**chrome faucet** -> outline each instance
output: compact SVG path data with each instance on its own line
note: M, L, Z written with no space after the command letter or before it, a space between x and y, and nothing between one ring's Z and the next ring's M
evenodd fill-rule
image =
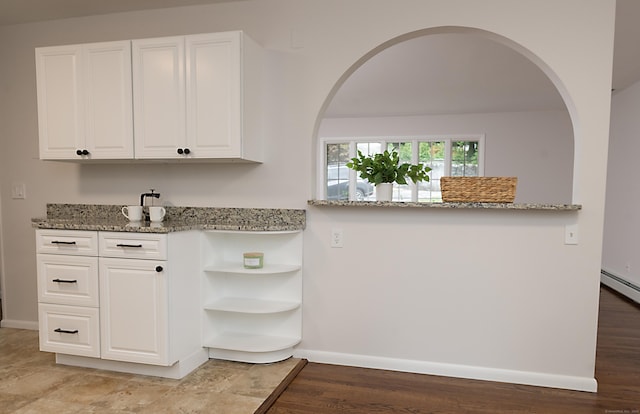
M154 192L155 190L154 189L150 189L150 193L145 193L141 194L140 199L140 206L143 207L143 213L145 217L145 221L150 221L150 216L148 210L144 212L144 205L145 199L149 197L156 198L160 199L160 193L156 193Z

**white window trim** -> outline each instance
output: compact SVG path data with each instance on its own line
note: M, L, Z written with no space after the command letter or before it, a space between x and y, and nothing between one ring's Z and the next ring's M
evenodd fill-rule
M388 143L399 142L412 142L412 148L417 148L418 142L433 141L445 141L445 174L451 175L451 146L453 141L479 141L478 166L478 172L479 176L484 176L485 152L485 133L479 134L453 134L431 135L405 136L373 136L351 137L332 137L320 138L318 141L318 165L316 189L317 199L323 200L327 200L326 187L326 175L327 169L326 144L349 144L349 159L357 157L356 144L360 142L380 142L382 148L386 148ZM349 169L349 200L355 200L356 184L357 175L356 171ZM418 153L414 151L412 157L412 164L418 163ZM412 190L413 198L417 199L417 191ZM411 183L408 185L415 188L415 184Z

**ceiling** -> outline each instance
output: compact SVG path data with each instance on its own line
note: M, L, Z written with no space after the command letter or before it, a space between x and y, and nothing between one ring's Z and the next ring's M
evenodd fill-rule
M518 110L545 109L563 107L562 99L543 73L520 55L501 45L479 38L467 38L463 35L435 35L412 40L394 46L377 55L360 68L342 87L327 110L327 116L410 115L420 113L494 112L502 110ZM239 1L246 0L0 0L0 26L48 20L131 11ZM613 77L612 89L620 90L640 80L640 49L636 46L640 37L640 0L617 0ZM443 54L447 59L432 59ZM397 62L408 62L398 66Z
M141 10L166 8L237 1L244 0L0 0L0 26L48 20L123 12Z

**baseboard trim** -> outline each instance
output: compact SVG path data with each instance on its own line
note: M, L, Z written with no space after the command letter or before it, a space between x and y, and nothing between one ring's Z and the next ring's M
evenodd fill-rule
M597 383L596 378L571 376L524 371L520 371L432 362L400 359L329 352L304 349L295 349L294 357L307 359L312 362L350 366L443 376L470 379L492 381L556 388L592 392L597 392Z
M14 328L18 329L37 330L39 329L38 322L27 321L15 320L4 319L0 321L0 328Z
M601 276L601 283L623 295L633 301L640 304L640 292L632 287L620 281L625 279L616 275L616 274L605 269L602 269Z

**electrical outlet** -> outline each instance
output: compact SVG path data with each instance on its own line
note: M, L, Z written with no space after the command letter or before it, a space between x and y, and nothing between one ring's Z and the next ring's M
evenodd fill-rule
M331 247L334 248L342 248L343 246L343 231L344 230L335 228L331 230Z
M565 228L565 244L568 245L577 245L578 243L578 228L577 224L573 224L571 225L567 225Z

